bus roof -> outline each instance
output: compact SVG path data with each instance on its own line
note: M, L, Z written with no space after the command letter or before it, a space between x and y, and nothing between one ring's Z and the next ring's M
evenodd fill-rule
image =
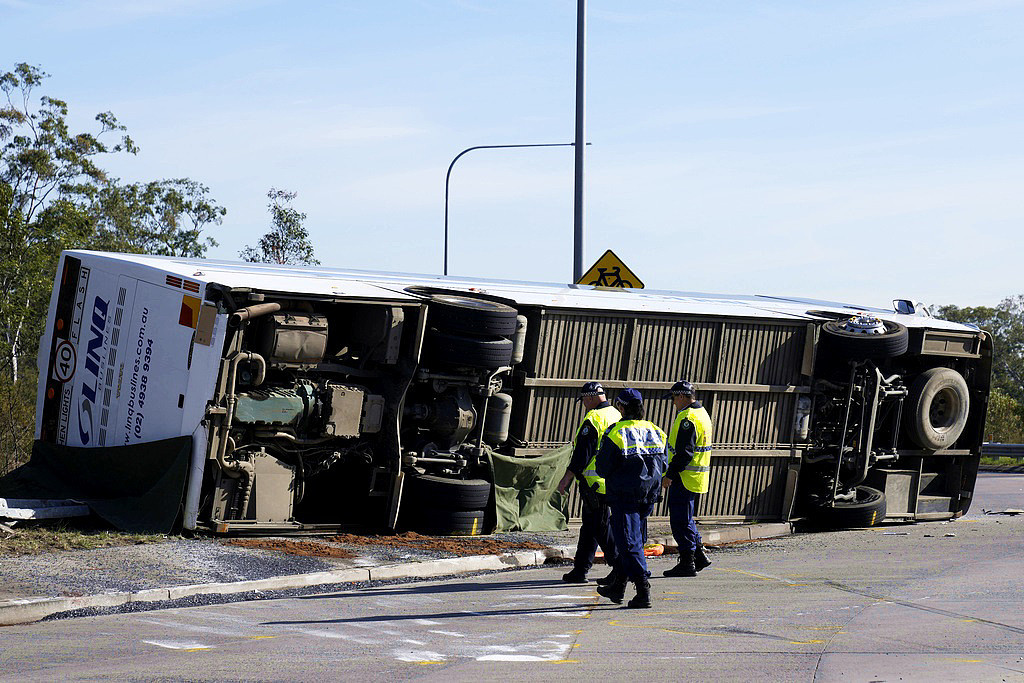
M495 279L371 271L317 266L299 266L86 251L70 251L66 253L88 261L95 259L132 264L205 284L214 283L231 288L246 288L287 293L352 297L363 299L412 300L420 297L408 288L432 288L489 295L513 300L521 304L555 308L652 313L671 313L785 320L812 320L865 312L902 323L907 326L975 331L968 326L923 316L903 315L889 309L807 298L764 295L715 294L666 290L603 288L586 285L529 282Z

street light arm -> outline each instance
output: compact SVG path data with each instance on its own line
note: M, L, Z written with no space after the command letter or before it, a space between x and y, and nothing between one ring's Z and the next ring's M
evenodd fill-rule
M450 178L454 165L459 159L470 151L482 149L495 149L518 148L575 146L575 143L537 143L533 144L480 145L464 149L454 157L447 170L445 184L444 232L444 244L443 275L448 276L448 254L449 232L448 226L449 208L449 196Z

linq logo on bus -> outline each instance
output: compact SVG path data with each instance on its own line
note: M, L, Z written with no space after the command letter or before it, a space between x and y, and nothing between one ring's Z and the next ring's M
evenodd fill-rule
M82 445L89 444L93 427L93 410L96 400L96 393L99 380L100 364L102 360L99 352L103 348L109 302L97 296L94 300L85 359L85 367L87 374L81 386L81 398L79 404L79 433Z

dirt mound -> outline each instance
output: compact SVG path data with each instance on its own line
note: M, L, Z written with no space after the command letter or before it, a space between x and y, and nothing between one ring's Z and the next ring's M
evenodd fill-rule
M231 539L223 542L228 545L282 552L288 554L315 557L342 559L348 559L356 557L355 553L347 549L315 541L295 541L283 539Z
M351 534L342 534L326 538L330 542L348 545L367 546L379 546L397 548L410 548L443 552L459 555L497 555L514 550L538 550L546 548L545 545L529 541L504 541L496 539L451 538L427 536L412 532L406 532L394 535L373 535L363 536Z
M516 550L542 550L545 545L530 541L504 541L496 539L475 539L425 536L412 531L393 535L368 535L340 534L322 539L296 541L284 539L234 539L223 541L228 545L261 549L313 557L344 559L357 557L357 553L340 546L403 548L445 553L462 556L481 555L497 555Z

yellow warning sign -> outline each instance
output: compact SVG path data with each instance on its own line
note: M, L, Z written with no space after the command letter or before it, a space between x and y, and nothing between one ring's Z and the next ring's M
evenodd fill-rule
M608 249L581 278L576 284L582 284L605 287L633 288L644 289L644 284L622 261L616 254Z

